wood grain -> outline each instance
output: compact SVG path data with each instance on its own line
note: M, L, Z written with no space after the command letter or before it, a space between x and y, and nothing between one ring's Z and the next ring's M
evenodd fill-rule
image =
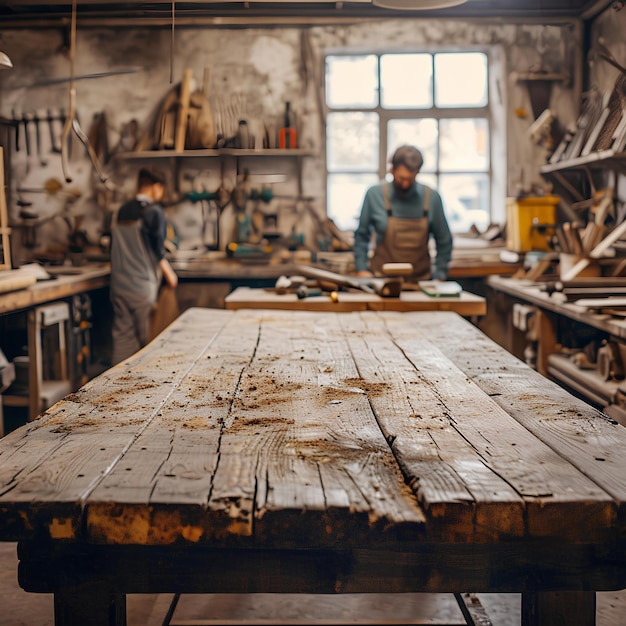
M536 542L535 553L543 541L604 545L620 528L625 491L624 434L606 418L509 355L456 314L441 312L379 312L329 313L251 310L188 309L147 347L95 379L47 411L40 419L0 440L0 539L26 537L34 527L41 536L100 544L155 546L199 544L208 547L306 549L398 546L409 550L420 544L487 544Z

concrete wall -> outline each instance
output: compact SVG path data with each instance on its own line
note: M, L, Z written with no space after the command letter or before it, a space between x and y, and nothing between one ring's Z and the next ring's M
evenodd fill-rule
M545 161L545 148L531 143L526 130L541 111L533 111L526 82L515 79L519 73L547 71L568 75L568 80L551 83L549 106L557 112L558 125L563 128L577 118L580 98L581 32L578 22L553 24L399 19L306 28L177 30L173 55L174 83L181 80L184 68L191 67L199 84L205 68L210 68L209 96L214 113L238 106L237 116L246 117L258 139L262 122L278 122L288 100L297 114L300 145L313 155L302 160L302 194L314 197L312 205L320 217L325 213L325 186L323 100L323 57L326 52L372 50L376 51L474 49L490 51L493 61L492 96L500 107L500 115L494 118L494 132L502 139L500 151L494 154L495 178L499 189L493 211L495 220L504 221L504 197L521 189L546 186L536 168ZM21 263L40 248L64 243L77 214L91 241L97 242L104 227L106 215L134 191L134 171L141 163L112 159L105 169L117 187L115 191L104 190L79 144L74 144L71 167L73 183L64 183L59 154L51 153L47 124L40 128L46 165L42 165L31 145L31 156L27 158L22 137L20 152L12 152L10 216L17 228L14 237L14 260ZM87 131L95 114L105 112L108 129L108 142L112 151L119 144L123 129L134 118L143 129L160 101L170 89L170 32L166 29L82 29L79 20L75 64L75 76L136 68L136 72L75 82L81 126ZM41 84L70 75L66 40L58 30L0 32L0 48L11 57L14 69L0 73L0 114L7 118L68 108L68 83ZM194 187L215 190L221 179L218 163L192 159L183 163L178 177L181 195ZM311 243L313 222L297 203L283 198L266 207L279 213L279 228L284 232L302 232ZM200 206L184 201L167 209L187 246L194 244L203 226ZM297 195L295 162L286 159L253 162L253 173L286 173L287 181L273 184L274 195ZM63 213L71 219L54 217L37 228L35 249L21 246L18 198L30 203L40 218ZM63 182L63 190L54 194L37 192L51 177ZM224 212L222 244L228 239L233 225L231 208ZM235 182L234 162L225 162L225 184L231 188ZM159 165L172 171L173 160L166 160Z

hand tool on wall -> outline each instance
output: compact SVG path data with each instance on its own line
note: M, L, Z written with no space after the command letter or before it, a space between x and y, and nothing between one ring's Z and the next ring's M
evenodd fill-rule
M30 157L31 153L31 149L29 129L30 118L28 113L24 113L22 118L22 122L24 127L24 134L26 150L27 156Z
M263 243L259 243L255 244L249 243L230 242L226 247L227 258L237 258L243 260L258 260L269 259L273 251L270 245Z
M20 144L19 140L20 130L20 122L13 108L12 114L15 131L15 148L16 152L20 152Z
M231 201L233 204L235 215L235 241L241 243L249 241L251 225L250 222L250 217L247 213L247 203L250 197L249 178L249 170L245 169L243 174L238 174L236 184L231 194Z
M39 160L40 166L47 166L47 160L43 156L41 140L40 119L36 110L33 116L33 120L35 128L36 147L37 153Z
M48 124L50 138L51 152L56 153L60 153L61 149L56 146L56 139L54 127L54 118L50 109L47 109L47 115L46 120Z
M186 198L194 204L200 201L202 213L202 236L203 244L210 249L219 250L220 242L220 220L222 209L223 208L220 203L219 192L197 191L192 191L186 194ZM214 225L214 231L208 244L207 242L208 238L207 227L212 221ZM211 221L211 208L215 206L215 218Z

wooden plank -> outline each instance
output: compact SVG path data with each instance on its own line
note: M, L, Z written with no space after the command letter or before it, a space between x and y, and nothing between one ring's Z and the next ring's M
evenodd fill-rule
M224 321L217 336L203 347L200 355L187 370L178 386L161 408L158 415L139 436L122 460L90 496L87 506L87 518L89 533L94 540L105 543L168 543L182 536L188 540L208 539L225 534L249 536L251 527L253 483L238 474L240 493L237 497L245 499L240 508L247 511L247 522L230 515L236 506L231 500L207 513L207 502L213 489L213 475L223 453L220 449L222 430L230 417L233 399L245 368L252 358L258 338L258 329L238 324L232 314L221 311L217 313ZM171 505L177 505L184 510L183 515Z
M73 538L82 531L79 511L88 495L125 455L135 440L157 415L163 404L180 384L190 366L210 342L228 314L224 311L216 312L209 319L192 311L177 327L165 332L146 348L88 383L78 391L52 407L33 423L33 429L19 429L0 440L0 465L12 467L15 473L0 472L0 503L0 537L16 538L27 529L41 525L54 538ZM27 439L29 454L23 457L22 448ZM185 326L194 330L184 332Z
M60 276L54 280L35 283L26 289L10 293L0 294L0 314L14 312L48 302L64 299L72 295L109 286L110 268L108 264L101 266L88 266L80 275L68 275Z
M218 541L255 536L271 543L334 542L340 537L349 542L359 538L357 530L370 537L388 527L414 533L424 520L411 492L407 489L373 417L365 395L343 390L330 371L347 369L355 376L354 364L335 345L337 335L330 330L335 316L307 314L296 319L282 312L239 311L222 329L208 351L199 358L159 412L159 419L151 422L123 458L90 496L87 505L89 534L97 542L167 543L181 536L190 541ZM330 395L340 396L340 418ZM343 538L348 518L352 535ZM380 532L380 540L389 540L389 532ZM300 534L293 532L294 517Z
M357 364L360 376L354 383L367 391L381 429L399 461L408 482L417 493L420 504L428 514L428 537L433 540L456 540L463 536L485 541L500 536L523 536L524 530L522 499L504 479L488 468L475 449L470 446L455 426L454 419L444 399L439 396L432 380L415 366L390 335L383 321L371 316L361 316L357 324L352 318L346 322L352 332L349 341L349 348ZM420 339L418 349L433 352L426 339ZM463 375L462 389L469 387ZM448 361L445 367L455 367Z
M431 332L422 330L421 319L429 313L412 314L415 324L407 327L405 314L389 315L379 321L362 314L365 327L360 329L351 326L356 342L362 342L365 336L372 360L383 354L390 377L406 379L406 388L398 389L394 396L370 398L386 436L393 439L393 447L410 483L418 481L421 497L420 502L429 512L429 525L446 513L439 532L445 533L445 541L453 541L455 532L476 542L518 535L537 537L580 537L580 531L589 538L601 536L615 521L615 507L612 498L512 418L440 350ZM451 504L459 498L449 491L446 482L435 477L430 486L425 474L437 467L437 458L445 465L448 474L457 478L470 495L472 518L467 512L466 517L474 525L467 526L451 517ZM414 418L403 424L401 419L408 413L388 404L390 397L397 404L400 398L407 398ZM466 322L457 316L451 316L440 333L459 327L465 329ZM576 518L576 529L563 528L563 514ZM424 428L431 439L430 450L422 440L414 438ZM430 501L446 503L441 513L427 505ZM370 370L377 381L386 375L381 367ZM388 334L396 348L388 340L369 345L382 334ZM396 436L400 423L405 427L400 441ZM407 360L415 370L412 374L402 363ZM466 333L462 343L467 347L468 338L474 333ZM472 361L481 359L472 352Z
M430 336L440 348L462 371L511 416L564 459L579 470L614 499L622 525L626 519L626 457L623 452L626 447L626 429L586 403L574 397L561 387L534 371L462 319L443 321L441 316L433 317L423 314L413 319L416 328ZM564 485L566 491L570 488Z
M193 70L187 67L183 74L183 78L180 85L179 103L179 107L176 118L175 137L175 152L179 153L185 150L185 142L188 123L188 116L190 103L191 89L191 85Z
M348 382L358 375L349 355L336 316L303 312L295 317L284 312L239 311L238 320L260 320L259 344L254 359L242 380L249 380L251 384L241 386L235 399L233 421L223 434L221 451L211 503L236 496L242 473L253 473L255 478L256 538L264 543L286 545L352 543L367 539L371 542L389 541L397 531L416 535L423 523L423 516L409 490L373 417L367 396Z
M398 311L402 312L415 311L452 311L463 316L485 315L487 311L486 299L475 294L463 291L459 296L451 297L431 297L424 293L417 291L403 291L398 298L381 298L367 305L369 310Z
M561 277L565 281L569 281L573 279L590 264L590 259L597 259L602 257L608 248L623 236L626 232L626 222L622 222L608 233L589 253L589 258L584 258L579 261Z

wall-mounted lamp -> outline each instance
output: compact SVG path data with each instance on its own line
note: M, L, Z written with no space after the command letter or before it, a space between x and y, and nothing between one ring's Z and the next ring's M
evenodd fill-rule
M402 10L429 10L434 9L447 8L464 4L468 0L372 0L373 5L383 8Z
M5 53L0 51L0 69L8 69L13 67L12 63L9 57Z

